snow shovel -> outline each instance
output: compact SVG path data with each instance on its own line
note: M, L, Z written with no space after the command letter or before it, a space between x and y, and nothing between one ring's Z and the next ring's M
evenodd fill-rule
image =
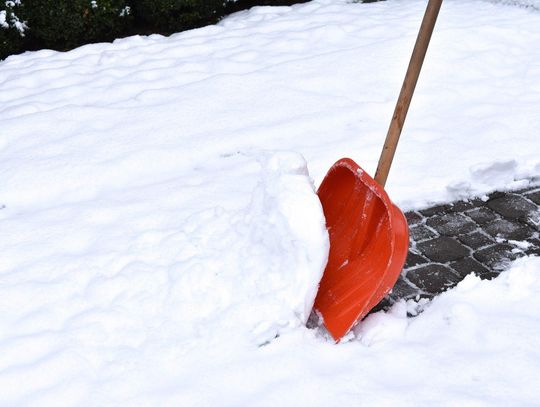
M409 242L407 221L401 210L391 202L384 188L396 148L440 8L443 0L429 0L382 151L374 179L350 158L339 159L329 170L317 192L323 207L330 238L330 249L328 262L320 284L314 306L333 338L338 341L391 291L398 278L406 260Z

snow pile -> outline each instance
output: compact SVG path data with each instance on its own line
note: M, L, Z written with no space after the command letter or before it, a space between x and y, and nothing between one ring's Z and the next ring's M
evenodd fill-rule
M536 384L540 369L540 259L531 257L516 261L509 271L490 281L483 281L473 275L469 276L454 289L442 294L426 306L412 302L396 304L392 310L371 315L356 329L357 337L345 344L330 346L314 334L306 332L280 338L271 345L271 349L254 356L259 369L265 372L257 378L259 396L256 406L286 405L291 406L307 403L316 406L341 405L396 406L442 405L447 406L483 406L536 405L540 399L540 390ZM420 305L425 311L415 318L406 318L407 311L416 313ZM272 367L287 364L287 371L272 373ZM228 392L223 385L218 391Z
M83 353L56 354L33 366L32 376L24 367L3 373L4 388L18 389L17 383L49 382L58 384L38 393L26 393L30 404L103 405L135 404L146 405L235 406L244 405L263 406L332 405L401 406L410 407L424 404L493 406L536 405L540 399L540 391L536 385L540 362L540 258L525 258L516 262L509 271L494 280L483 281L471 275L453 290L446 292L429 304L399 303L389 312L372 315L357 328L357 337L337 346L317 331L302 328L290 331L262 347L247 347L230 342L197 340L185 341L164 340L158 331L153 334L163 339L135 349L109 349L109 362L99 367L95 359L100 353L89 347ZM37 339L52 348L59 344L49 335L36 338L20 338L19 351L25 348L29 357L38 350ZM406 311L416 313L420 306L425 311L415 318L407 318ZM70 369L72 374L61 380L62 375Z
M413 375L415 383L405 396L405 406L426 403L435 395L439 394L436 399L450 405L535 405L540 399L540 391L533 383L539 372L540 350L540 258L527 258L516 261L508 272L503 273L494 281L483 281L471 274L455 288L435 298L420 316L411 320L406 318L407 305L403 303L397 304L391 312L372 315L360 325L359 340L374 349L374 357L381 357L382 364L393 356L410 365L409 375ZM409 302L409 310L414 312L416 304ZM394 385L405 384L408 380L403 378Z
M328 251L328 238L321 206L307 172L305 161L297 154L281 152L227 157L221 167L212 168L199 177L182 177L142 188L125 188L74 204L65 202L42 210L28 211L9 205L1 210L3 254L0 264L0 305L3 311L0 317L0 375L1 401L10 404L41 392L54 399L76 390L63 388L77 378L84 377L83 382L116 378L124 369L124 363L136 364L140 370L162 353L178 361L176 353L197 343L219 344L230 343L237 347L253 347L271 340L278 335L305 324L311 310Z
M523 7L530 8L536 10L540 10L540 0L487 0L493 3L497 3L509 5L513 5Z
M354 3L343 0L320 0L289 7L259 7L230 16L219 24L167 37L157 36L124 38L111 44L92 44L63 54L45 50L11 57L0 64L0 118L3 127L1 143L16 142L18 156L7 150L3 182L7 182L3 199L24 199L26 192L44 191L39 203L44 205L64 199L92 196L97 190L131 183L133 178L147 183L181 173L224 154L256 149L297 151L305 157L317 185L334 162L345 155L354 158L369 174L374 172L425 6L423 1ZM404 210L503 189L520 188L540 172L540 132L538 86L540 78L537 62L540 58L540 15L518 7L510 7L474 0L443 4L387 185L390 197ZM130 152L121 162L125 171L114 171L124 149ZM158 165L138 165L143 158ZM62 183L54 182L62 166ZM11 191L11 182L17 186L18 198ZM96 165L102 169L94 179ZM46 163L54 159L54 168Z
M262 170L251 195L249 205L236 211L228 212L220 206L203 210L191 215L181 228L182 236L175 240L178 249L177 260L169 273L170 285L162 290L168 290L171 300L169 323L190 326L185 334L188 340L192 335L200 336L204 331L215 337L220 331L219 340L250 338L258 344L271 340L283 330L304 325L311 311L317 290L326 262L329 245L322 208L307 173L306 164L302 157L291 153L279 153L261 157ZM246 199L231 188L235 200ZM246 173L241 182L248 182Z
M478 355L484 354L488 355L497 350L514 348L514 357L520 350L525 350L534 343L540 343L532 338L540 328L540 316L535 312L540 304L538 297L540 293L540 257L530 257L516 260L508 270L492 281L484 281L473 274L469 275L453 289L438 296L430 302L424 300L418 301L398 302L388 313L380 312L369 316L354 330L359 341L368 346L378 345L404 337L409 342L427 343L448 348L453 352L466 344L468 352ZM413 319L407 318L407 313L417 314L420 308L424 313ZM517 327L519 321L527 323Z

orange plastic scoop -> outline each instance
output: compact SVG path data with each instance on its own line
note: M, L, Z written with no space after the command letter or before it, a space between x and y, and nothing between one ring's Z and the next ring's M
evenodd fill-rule
M328 330L337 341L345 335L356 321L362 318L389 292L397 280L402 269L408 252L408 229L406 220L402 212L391 202L383 188L377 183L352 160L345 158L335 163L326 176L317 192L322 204L330 238L330 251L328 261L315 303L315 309L321 313Z
M385 184L414 90L441 5L443 0L430 0L427 7L385 142L374 180L349 158L342 158L332 166L319 188L318 195L323 207L330 238L330 249L328 261L313 308L323 317L323 322L334 339L338 341L390 291L397 280L405 262L408 250L408 227L404 215L390 200L384 189Z

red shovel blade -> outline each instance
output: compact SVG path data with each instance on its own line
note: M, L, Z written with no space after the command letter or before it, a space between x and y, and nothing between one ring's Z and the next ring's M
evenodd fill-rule
M383 188L351 159L343 158L333 165L324 179L318 190L318 195L323 207L330 238L330 249L328 262L320 284L314 307L322 316L326 327L336 341L340 340L347 332L390 292L400 274L407 256L409 240L407 223L402 211L391 202Z

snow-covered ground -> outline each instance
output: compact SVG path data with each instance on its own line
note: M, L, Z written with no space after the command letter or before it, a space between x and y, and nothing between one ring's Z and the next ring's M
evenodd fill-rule
M497 279L489 282L470 276L455 289L440 296L417 318L405 318L420 305L399 303L389 313L371 315L345 343L335 346L322 331L304 328L329 247L321 209L314 190L332 163L344 155L354 159L370 172L374 170L426 1L396 0L362 5L342 0L317 0L292 7L260 7L228 17L221 24L170 36L131 37L108 44L88 45L67 53L41 51L8 58L0 69L0 405L181 405L198 406L289 405L534 405L540 403L537 381L540 368L540 259L526 257ZM540 175L540 14L534 9L477 0L445 0L387 186L390 197L404 210L501 189L521 188Z

